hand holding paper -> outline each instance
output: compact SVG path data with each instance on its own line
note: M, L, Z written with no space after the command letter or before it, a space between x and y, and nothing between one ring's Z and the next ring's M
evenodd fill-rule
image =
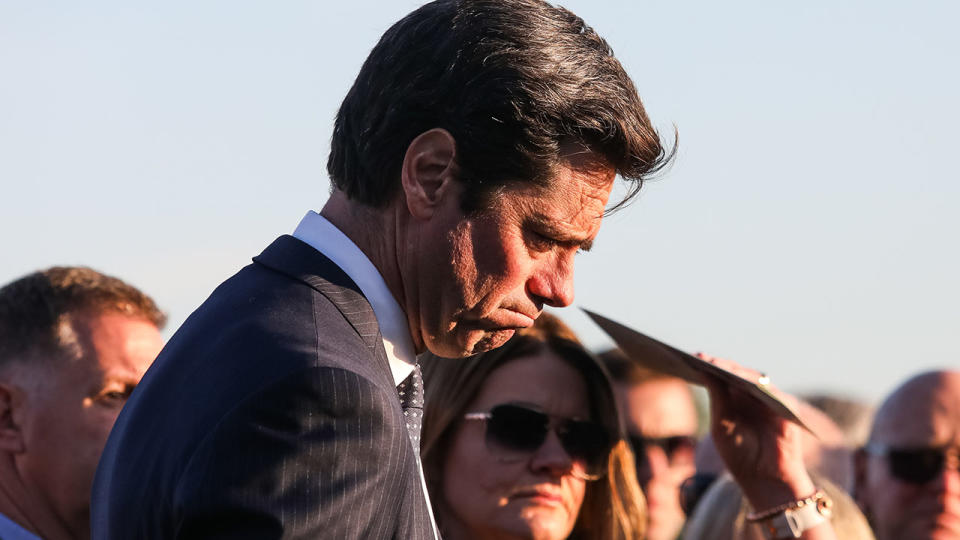
M754 507L761 509L809 495L816 490L805 468L800 428L770 409L756 407L755 400L741 390L716 380L706 379L705 384L710 396L711 416L711 433L718 452ZM697 358L745 380L757 380L762 374L729 361L698 353ZM769 386L769 395L783 402L794 399Z
M599 326L605 330L627 356L647 367L706 387L710 395L712 437L719 453L754 509L763 510L810 496L816 489L804 466L801 439L801 427L809 430L795 411L795 399L772 386L768 377L761 373L728 361L701 354L691 355L590 311L584 310ZM830 527L814 527L803 534L802 538L833 539L835 535Z

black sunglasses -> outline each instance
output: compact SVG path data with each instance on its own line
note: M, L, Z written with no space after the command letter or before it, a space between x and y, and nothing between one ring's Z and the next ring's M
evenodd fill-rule
M524 406L512 404L502 404L491 408L489 412L474 412L463 415L466 420L483 420L487 423L485 439L488 450L500 461L516 461L527 459L543 445L551 428L554 430L564 450L574 462L573 475L584 480L597 480L606 473L608 458L613 443L604 426L596 422L565 418L558 418Z
M672 465L679 457L686 457L692 462L696 445L696 438L691 436L674 436L654 438L630 435L629 440L637 462L638 466L646 461L646 454L645 449L651 446L656 446L662 449Z
M718 474L706 473L697 473L685 480L680 487L680 505L686 516L690 516L705 493L711 487L718 477Z
M914 484L924 484L936 478L945 468L960 469L960 458L957 447L898 448L892 447L878 443L870 443L863 449L869 454L885 458L891 475L902 481Z

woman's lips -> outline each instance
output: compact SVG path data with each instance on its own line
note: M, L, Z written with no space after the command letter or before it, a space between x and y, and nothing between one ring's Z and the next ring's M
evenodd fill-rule
M541 504L556 505L561 505L563 501L561 494L553 490L536 488L522 489L514 492L510 499L524 499L533 501Z

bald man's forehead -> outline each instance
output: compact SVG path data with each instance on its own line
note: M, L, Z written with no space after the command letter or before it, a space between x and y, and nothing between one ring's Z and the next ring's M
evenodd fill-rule
M915 377L900 387L884 402L877 414L870 440L898 447L925 446L938 446L950 444L960 444L960 372L934 372Z

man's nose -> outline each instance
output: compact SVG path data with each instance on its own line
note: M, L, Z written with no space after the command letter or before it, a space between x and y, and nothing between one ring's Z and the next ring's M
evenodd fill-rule
M574 295L573 272L573 254L558 254L541 264L529 278L527 284L527 291L537 302L553 307L566 307L573 303Z
M936 490L944 492L949 497L960 500L960 467L958 467L958 455L947 455L944 468L932 482Z
M648 463L651 477L661 477L666 475L670 469L670 460L663 448L654 444L648 444L643 450L646 462Z

